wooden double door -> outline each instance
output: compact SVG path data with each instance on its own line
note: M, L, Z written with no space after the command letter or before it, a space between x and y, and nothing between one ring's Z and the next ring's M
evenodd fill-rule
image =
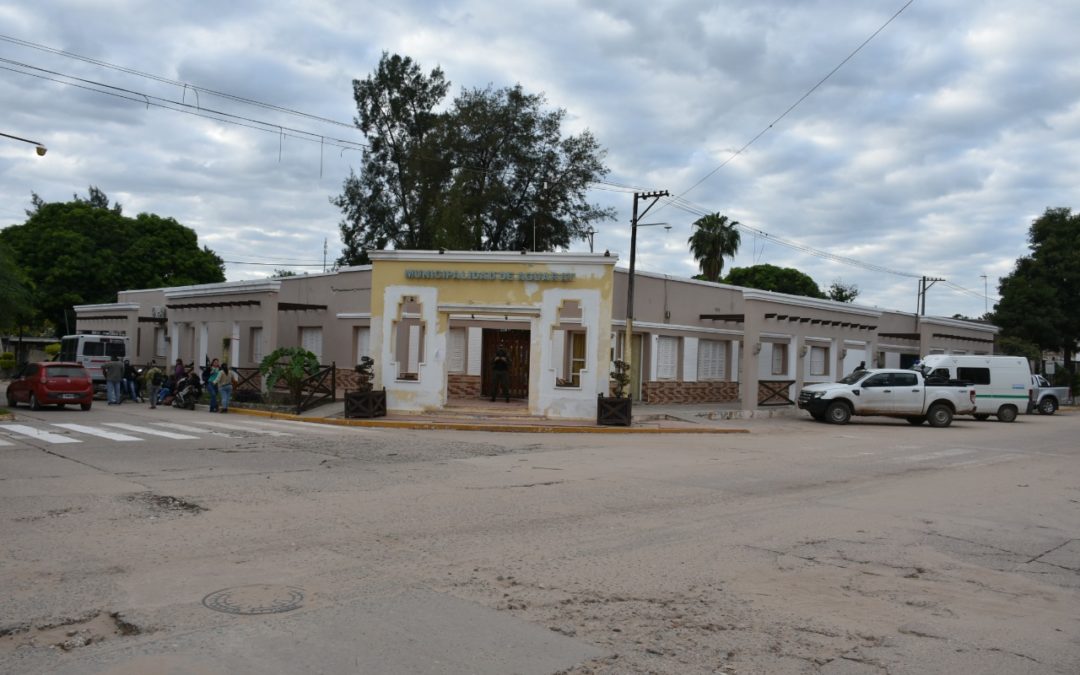
M486 398L491 398L495 387L493 365L497 349L501 345L506 349L510 362L510 398L528 399L529 390L530 330L483 329L481 393Z

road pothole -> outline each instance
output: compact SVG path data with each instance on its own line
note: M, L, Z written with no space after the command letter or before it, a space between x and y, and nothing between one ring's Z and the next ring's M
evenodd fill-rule
M204 597L202 603L205 607L220 612L243 615L259 615L288 612L302 606L304 599L304 590L297 587L263 584L256 584L227 588L211 593Z
M151 492L142 492L126 496L127 501L134 503L140 503L155 511L166 513L197 514L209 509L192 502L173 496L155 494Z
M22 624L0 629L0 652L12 651L24 647L47 647L70 651L115 638L138 635L146 631L140 627L124 619L119 612L96 612L85 616L40 625Z

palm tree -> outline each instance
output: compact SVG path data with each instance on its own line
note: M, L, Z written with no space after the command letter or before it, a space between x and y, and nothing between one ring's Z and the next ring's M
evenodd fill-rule
M699 264L704 280L719 282L722 274L724 257L734 257L738 250L741 240L737 221L729 221L726 216L715 213L701 217L694 223L695 231L689 239L690 251Z

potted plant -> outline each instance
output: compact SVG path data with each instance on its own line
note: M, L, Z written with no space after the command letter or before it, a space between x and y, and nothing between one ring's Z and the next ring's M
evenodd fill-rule
M630 364L620 359L613 362L614 369L611 374L611 378L615 383L614 396L598 395L597 424L601 425L624 426L630 426L632 422L632 400L629 395L625 394L625 389L631 378L629 372Z
M345 393L345 418L371 418L385 416L387 411L385 388L375 392L372 385L374 361L369 356L362 356L359 364L354 367L358 377L358 389Z

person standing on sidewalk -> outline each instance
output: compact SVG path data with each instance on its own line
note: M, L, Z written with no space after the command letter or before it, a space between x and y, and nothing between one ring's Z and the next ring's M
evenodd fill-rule
M101 367L106 381L108 405L121 404L121 389L123 385L124 373L124 365L119 360L118 356L113 355L110 361L106 363Z
M500 343L497 348L495 357L492 364L493 374L493 388L491 400L493 403L498 396L500 389L504 392L506 402L509 402L510 386L510 360L504 345Z
M144 375L145 385L149 392L150 408L155 409L161 385L164 379L164 374L161 369L157 367L156 361L152 360L149 368Z
M223 363L217 377L217 384L220 395L221 401L220 413L227 413L232 395L234 387L238 383L238 378L235 371L229 368L228 363Z
M216 357L203 372L202 377L205 388L209 394L209 412L217 412L218 408L218 389L217 382L220 371L220 362Z

